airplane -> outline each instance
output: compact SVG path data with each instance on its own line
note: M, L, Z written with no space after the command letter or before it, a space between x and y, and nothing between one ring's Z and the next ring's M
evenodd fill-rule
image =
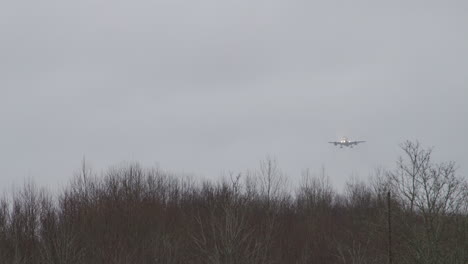
M363 143L367 141L349 141L348 138L344 137L342 137L339 141L335 141L329 142L327 142L336 145L334 146L340 145L340 148L343 148L343 146L347 147L351 147L351 149L354 145L358 145L359 143Z

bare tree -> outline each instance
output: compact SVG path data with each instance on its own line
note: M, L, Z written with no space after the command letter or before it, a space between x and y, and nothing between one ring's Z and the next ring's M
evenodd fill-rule
M134 163L112 168L99 177L95 176L85 162L68 186L58 195L43 191L30 182L7 198L0 200L0 264L21 263L163 263L167 264L190 263L208 263L215 264L236 263L259 264L294 263L353 263L357 264L384 263L387 250L386 206L383 194L392 189L392 238L395 263L410 264L465 264L468 256L468 187L466 179L457 176L454 162L435 163L430 160L430 149L421 149L418 143L407 143L405 154L398 162L398 168L382 177L383 171L377 172L372 183L354 179L348 182L343 196L334 192L324 169L315 175L306 170L303 174L303 179L294 196L290 196L285 187L285 178L274 159L268 158L260 163L260 168L251 173L241 174L230 173L224 180L216 183L185 178L156 169L147 170Z
M390 172L390 178L393 185L394 189L400 196L404 198L405 203L403 204L409 207L410 212L414 211L416 200L421 197L421 176L427 174L430 168L430 161L432 150L431 148L427 149L422 148L419 142L406 141L401 145L401 149L405 152L405 158L400 157L397 162L397 168L395 172Z
M359 242L354 239L350 245L337 243L337 257L340 263L345 264L363 264L378 263L377 259L371 259L371 254L369 254L370 241L368 239L365 244Z
M466 198L466 180L456 175L456 166L454 162L449 162L435 163L431 162L431 157L432 149L423 149L418 142L415 143L407 141L401 146L407 158L400 157L397 163L397 170L393 172L389 172L389 177L393 191L400 197L400 202L408 208L410 212L414 212L416 208L425 218L427 224L431 224L432 218L460 213Z
M419 215L423 222L424 232L421 234L413 232L411 237L409 237L409 244L413 247L414 257L411 261L418 261L421 263L442 263L450 254L451 250L447 248L442 248L440 241L446 232L452 217L464 214L463 207L467 202L466 190L466 180L456 175L456 166L454 162L449 162L435 163L431 161L432 148L425 149L417 142L406 141L401 147L404 152L405 156L399 158L396 170L388 174L392 190L399 201L408 214L401 216L407 218L413 216L417 218L413 221L402 221L404 226L417 221ZM409 230L416 230L418 225L407 228Z
M286 179L283 173L278 166L277 160L268 156L266 159L260 162L260 167L257 175L257 179L259 183L259 191L261 196L266 199L267 207L270 208L272 200L279 198L283 191L286 183Z
M323 166L320 173L318 176L311 173L309 169L304 170L302 174L302 179L297 195L297 202L304 207L316 209L322 208L331 208L333 201L334 195L334 191L324 167Z
M195 219L197 227L197 231L192 235L192 239L203 262L213 264L233 264L237 263L254 264L259 264L268 263L268 251L271 244L271 233L274 227L272 226L267 226L263 223L260 228L253 226L251 220L259 221L250 217L250 210L249 199L244 199L241 194L240 175L230 174L230 182L223 181L219 186L212 188L206 186L204 195L213 192L216 197L214 203L210 204L208 211L200 210L196 213ZM272 224L268 221L266 224Z

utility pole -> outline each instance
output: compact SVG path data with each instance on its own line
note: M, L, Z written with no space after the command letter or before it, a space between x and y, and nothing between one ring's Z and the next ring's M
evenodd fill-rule
M390 189L387 194L388 212L388 262L389 264L393 264L392 255L392 238L391 233L392 235L391 226L391 194Z

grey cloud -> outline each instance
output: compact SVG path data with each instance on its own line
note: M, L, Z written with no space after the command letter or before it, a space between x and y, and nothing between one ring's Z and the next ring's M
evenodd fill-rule
M441 159L453 159L460 164L461 172L465 174L468 161L461 142L467 133L466 116L468 53L467 4L461 1L394 1L383 3L372 1L199 1L56 1L2 2L0 10L0 93L0 119L2 123L0 134L1 183L9 184L29 175L46 184L66 181L85 154L99 169L126 160L139 160L148 165L158 162L162 167L214 177L224 170L243 170L257 165L257 161L267 154L275 155L291 178L297 178L301 168L327 166L335 182L340 185L352 171L365 176L375 166L391 167L398 153L398 143L406 139L420 139L423 144L437 146ZM352 152L343 152L329 147L325 142L343 135L370 141Z

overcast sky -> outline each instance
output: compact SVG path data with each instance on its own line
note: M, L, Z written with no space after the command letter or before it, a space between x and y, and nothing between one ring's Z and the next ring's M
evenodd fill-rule
M257 0L146 0L14 1L2 0L0 6L0 183L6 190L13 184L20 185L28 176L44 187L66 183L79 167L84 155L97 171L125 161L137 161L146 166L156 165L175 172L193 173L197 177L216 178L227 170L237 172L258 167L258 162L267 155L276 157L280 166L291 179L298 179L302 168L318 171L324 165L335 185L339 186L352 174L364 178L377 167L392 168L400 152L397 146L406 139L419 140L424 146L435 146L435 160L455 160L461 174L468 172L467 138L468 132L468 1L391 1L357 0L353 1ZM345 135L353 139L369 141L353 149L338 149L327 142Z

